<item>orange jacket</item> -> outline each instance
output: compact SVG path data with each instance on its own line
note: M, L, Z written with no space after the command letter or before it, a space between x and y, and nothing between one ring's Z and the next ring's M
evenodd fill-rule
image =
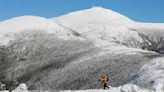
M104 75L102 76L101 76L99 80L103 83L103 84L108 83L109 79L109 77L105 75Z

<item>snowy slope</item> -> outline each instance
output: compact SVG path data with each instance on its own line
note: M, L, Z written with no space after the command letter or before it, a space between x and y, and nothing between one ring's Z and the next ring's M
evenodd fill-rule
M164 67L164 57L160 57L162 58L157 58L152 60L146 64L144 64L141 68L136 74L138 77L136 77L133 81L133 83L138 84L141 86L144 86L150 84L150 85L157 84L164 84L164 69L163 71Z

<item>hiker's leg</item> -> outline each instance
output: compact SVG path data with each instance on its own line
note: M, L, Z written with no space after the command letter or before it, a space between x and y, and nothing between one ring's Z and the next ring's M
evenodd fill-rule
M106 83L104 83L104 90L106 86Z
M106 88L110 89L109 88L107 85L107 83L105 83L105 88Z

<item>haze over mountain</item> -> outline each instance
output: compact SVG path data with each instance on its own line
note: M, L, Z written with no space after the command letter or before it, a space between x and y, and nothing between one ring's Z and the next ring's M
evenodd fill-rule
M29 89L42 89L47 90L52 89L59 90L92 89L101 88L100 84L97 80L101 74L108 74L111 78L110 85L116 87L127 83L131 83L135 84L140 87L150 87L152 84L152 82L159 82L159 79L163 84L164 74L163 70L164 66L163 58L164 48L164 39L162 35L164 30L164 24L154 23L146 23L136 22L130 19L125 16L111 10L98 7L93 7L93 8L70 13L62 16L50 19L34 16L22 16L14 18L0 22L0 80L6 84L9 89L12 88L12 81L16 79L20 82L26 83ZM149 77L150 69L153 74ZM155 62L156 65L152 66Z

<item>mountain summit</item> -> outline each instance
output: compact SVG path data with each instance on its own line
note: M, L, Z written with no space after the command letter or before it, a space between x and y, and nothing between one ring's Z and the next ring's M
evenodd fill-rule
M126 44L133 47L139 46L139 45L134 43L138 42L136 43L140 43L142 42L140 37L138 35L137 31L131 30L132 29L136 27L134 26L138 26L134 22L125 16L111 10L99 7L92 7L94 8L79 11L70 13L56 18L50 19L54 22L63 26L71 29L82 35L83 37L91 40L98 46L105 46L110 44L111 45L117 45L114 43Z
M82 25L89 23L107 23L116 21L120 20L124 20L124 22L126 21L130 21L130 19L125 16L111 10L100 7L94 7L89 9L88 9L75 12L70 13L56 18L52 18L52 21L58 22L64 25L65 26L70 26L74 27L76 26L80 27Z

